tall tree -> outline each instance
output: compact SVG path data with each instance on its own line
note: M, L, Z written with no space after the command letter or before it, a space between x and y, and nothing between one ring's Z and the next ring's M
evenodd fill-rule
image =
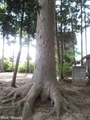
M55 40L55 0L41 0L40 2L40 6L42 7L39 12L37 18L37 34L36 41L37 39L36 48L36 55L35 68L33 76L31 80L23 86L19 88L14 89L13 92L11 89L11 93L7 96L4 98L8 98L10 99L5 101L8 102L12 100L14 102L13 105L9 106L9 108L7 107L8 106L4 107L4 111L10 109L8 110L22 110L22 107L24 107L23 109L22 116L22 120L31 119L30 116L32 115L32 111L35 100L39 97L42 99L40 100L46 100L49 96L54 104L54 107L49 114L50 115L51 115L56 112L57 113L57 117L60 118L61 113L61 109L64 108L66 111L68 107L69 107L73 109L79 109L73 104L79 104L74 99L72 104L72 97L69 97L62 88L57 82L56 80L55 65L55 48L54 44ZM21 98L19 102L15 101L17 97L19 97ZM9 97L12 96L12 98ZM14 94L14 98L13 96Z
M86 56L87 54L87 27L86 24L87 26L86 17L86 6L84 2L84 16L85 28L85 46Z
M59 66L61 66L61 70L60 68L61 71L60 76L61 74L61 78L62 80L64 76L63 75L63 65L64 59L63 61L65 54L65 52L66 50L64 46L66 45L64 44L69 44L67 43L73 42L73 45L72 46L74 51L74 47L75 43L73 37L71 38L73 39L69 42L69 37L63 38L63 37L65 33L65 37L67 33L72 32L72 36L73 36L73 33L75 33L77 29L74 27L77 26L77 21L78 23L77 18L77 12L78 12L77 10L76 3L73 1L68 0L64 1L66 0L61 0L61 1L57 3L57 10L56 8L57 15L57 19L58 19L57 23L57 27L58 41L59 41L58 44L60 41L61 46L61 50L60 51L61 54L60 59ZM71 24L73 21L73 31L71 31L72 29L72 24Z
M26 72L29 73L29 61L30 59L29 52L30 48L29 50L30 46L30 35L28 33L28 37L27 46L27 61Z
M19 62L22 48L22 36L23 24L24 10L25 3L22 1L21 0L22 5L21 10L21 18L20 23L21 21L20 28L20 33L19 46L19 50L16 62L15 70L14 71L11 85L12 87L16 87L16 78L18 67ZM19 4L20 6L20 3Z
M16 37L14 37L14 38L7 41L7 44L11 47L11 50L12 50L12 58L11 58L11 62L12 62L12 72L14 71L14 57L16 57L14 55L15 54L15 43L16 43ZM12 47L11 46L12 46Z
M10 41L11 43L13 42L9 40L10 36L9 38L10 35L14 37L16 34L16 26L15 28L16 24L14 24L15 20L14 19L15 17L11 14L8 12L7 7L6 0L2 1L4 0L1 0L0 2L1 4L0 8L1 6L0 11L0 24L1 30L0 31L3 37L3 45L2 58L4 62L4 49L5 39L7 39L7 44L8 42L10 46Z
M81 1L81 67L83 64L82 58L83 56L83 10L82 7L83 9L83 4L82 0Z
M1 32L3 38L2 47L2 66L3 70L4 70L3 66L4 68L4 58L5 44L5 36L4 23L6 26L5 21L4 17L5 18L6 18L5 13L5 7L6 6L2 7L4 3L2 2L0 9L0 27L2 28L0 32Z
M58 35L57 30L57 15L56 18L56 37L57 47L57 51L58 63L58 69L59 81L60 79L60 40L59 42L58 37L57 33Z
M19 51L17 57L16 63L15 70L13 74L12 82L11 86L15 87L13 86L15 86L17 71L20 57L22 45L22 32L24 29L25 33L26 31L29 37L30 35L34 36L36 25L36 16L38 5L36 4L37 2L36 0L32 1L27 2L29 1L25 0L27 1L20 0L22 1L12 0L12 1L10 0L6 1L8 0L4 0L6 7L5 5L6 11L4 9L4 16L2 13L2 8L1 11L1 16L0 16L2 24L3 38L5 38L5 35L8 39L9 37L9 35L16 36L16 33L19 33L20 34L19 45ZM10 44L9 38L8 41ZM2 2L3 4L3 0L1 0ZM23 7L24 5L24 9ZM25 16L22 16L23 15ZM3 40L4 42L4 39Z
M78 20L79 19L81 19L81 25L80 29L81 33L81 65L83 65L83 60L82 60L84 48L82 47L84 46L83 42L83 33L85 28L85 40L86 40L85 44L87 44L86 35L86 29L88 26L88 22L86 22L87 17L88 18L86 14L87 12L88 14L88 10L87 11L86 13L86 7L87 9L89 8L89 5L85 5L85 2L86 4L87 0L80 0L76 2L78 3L77 4L80 9L79 14ZM85 48L86 47L88 46L85 46ZM87 25L86 26L86 24L87 24ZM86 49L87 49L88 48L86 48ZM87 53L87 50L86 51Z
M63 30L62 32L63 23L63 19L62 14L63 16L62 11L62 0L61 1L61 5L60 9L61 13L61 79L65 78L63 76L63 43L62 34Z

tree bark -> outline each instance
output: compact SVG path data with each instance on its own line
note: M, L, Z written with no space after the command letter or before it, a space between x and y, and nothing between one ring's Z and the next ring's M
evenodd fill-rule
M53 108L47 116L51 115L56 112L57 116L59 119L60 120L60 117L62 108L65 108L63 109L67 110L68 106L72 109L79 109L73 104L75 100L74 99L72 104L71 102L72 98L68 96L64 90L60 86L57 82L56 80L55 61L55 48L54 44L55 40L55 0L41 0L40 3L41 7L42 7L39 14L38 13L37 22L37 33L36 42L36 56L35 67L32 79L25 84L25 85L15 89L16 88L14 88L13 92L11 88L11 92L6 96L2 99L6 99L3 103L11 101L14 103L10 106L2 108L0 106L0 111L3 109L5 111L6 108L6 111L15 110L16 112L21 110L22 112L22 120L31 119L32 111L35 100L39 97L42 99L40 100L46 100L47 98L51 98L52 103L54 103L54 107ZM17 103L16 98L19 97L20 97L19 101ZM66 105L65 101L66 99L67 103ZM22 108L23 106L23 110Z
M49 0L42 0L40 3L42 7L41 12L40 10L40 14L38 14L37 23L37 34L36 41L37 39L36 48L36 55L35 68L34 75L36 79L37 80L41 80L45 83L50 82L54 80L54 82L56 78L55 71L55 50L54 46L55 38L55 20L54 22L55 18L54 11L55 10L54 3L55 5L54 0L53 1Z
M57 21L56 24L56 38L57 46L57 50L58 62L58 69L59 81L61 80L60 73L60 43L58 39L58 38L57 25ZM56 15L56 17L57 17L57 16Z
M87 54L87 28L86 24L87 26L86 17L86 5L84 5L84 16L85 28L85 46L86 56Z
M83 55L83 14L82 16L83 12L82 7L83 7L82 0L81 2L81 66L83 66L83 59L82 61Z
M61 1L61 9L60 7L61 11L61 79L63 79L64 78L63 73L63 52L64 48L63 50L63 44L62 33L62 29L63 25L62 20L62 0Z

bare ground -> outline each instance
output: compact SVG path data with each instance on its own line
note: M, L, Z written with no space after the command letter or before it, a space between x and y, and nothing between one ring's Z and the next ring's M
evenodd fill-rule
M34 110L34 114L32 118L32 120L57 120L56 115L55 113L53 116L46 118L48 119L44 118L44 114L49 113L52 108L53 107L50 102L50 100L44 102L40 101L39 97L35 103ZM81 109L77 111L69 110L66 111L62 110L61 120L90 120L90 105L88 105L81 107L82 106L78 107ZM69 91L75 91L80 94L80 95L79 99L83 101L90 101L90 86L82 87L72 86L71 81L67 81L69 80L65 81L62 81L58 83L61 85L66 89L67 89L67 90L71 96L75 97L73 98L78 98L77 94L71 94L73 93ZM8 87L11 83L11 81L13 73L0 73L0 98L2 98L4 94L2 88L4 87ZM17 76L17 85L18 87L26 83L30 78L31 76L32 78L32 74L24 74L18 73ZM0 114L0 120L6 120L4 119L12 120L12 119L16 120L20 120L22 118L20 117L13 116L12 113L10 118L9 119L7 115L4 115ZM1 102L0 100L0 104L1 106Z

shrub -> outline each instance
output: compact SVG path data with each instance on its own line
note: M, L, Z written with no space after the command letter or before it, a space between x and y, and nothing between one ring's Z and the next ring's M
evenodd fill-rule
M68 62L64 62L63 66L63 70L64 76L70 76L72 72L72 67L70 63Z
M26 68L24 64L20 65L19 64L18 71L18 72L23 73L25 73Z
M8 59L4 59L4 71L7 72L11 72L12 70L12 61L11 63Z
M34 69L34 62L30 61L29 66L30 73L33 73Z
M19 65L18 70L18 72L22 73L26 72L26 62L24 63ZM32 73L33 73L34 69L34 62L30 61L29 64L29 72Z

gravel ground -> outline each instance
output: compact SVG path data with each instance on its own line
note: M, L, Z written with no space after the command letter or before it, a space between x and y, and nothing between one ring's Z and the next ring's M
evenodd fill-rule
M35 103L34 110L34 114L32 118L29 119L32 120L57 120L56 115L55 113L53 116L51 116L46 119L44 118L44 114L48 113L52 108L53 107L50 103L50 101L43 102L39 100L41 99L37 99L37 101ZM68 110L66 111L62 110L62 112L61 119L59 120L90 120L90 105L85 106L79 108L81 109L78 111ZM73 85L69 82L66 82L62 81L64 82L59 82L59 84L63 85L61 86L68 90L70 90L77 91L82 97L82 98L78 98L82 100L83 99L85 100L83 101L90 101L90 86L83 87L71 86ZM11 86L10 85L12 78L13 73L0 73L0 88L7 86ZM32 76L32 74L26 74L18 73L17 76L16 84L19 86L20 86L26 83ZM3 96L2 89L0 89L0 99ZM3 116L1 114L0 119L0 120L4 120ZM72 95L76 98L77 98L77 95ZM14 120L20 120L21 118L20 119L18 118Z

